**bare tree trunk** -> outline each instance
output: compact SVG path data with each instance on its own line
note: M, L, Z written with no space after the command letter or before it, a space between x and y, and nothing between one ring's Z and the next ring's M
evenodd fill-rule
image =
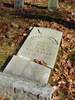
M58 9L59 5L58 7L58 0L48 0L48 9L49 11L53 11L57 9Z

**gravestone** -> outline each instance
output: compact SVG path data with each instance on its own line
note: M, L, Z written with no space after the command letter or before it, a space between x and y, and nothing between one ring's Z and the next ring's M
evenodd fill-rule
M15 0L14 8L17 9L25 7L24 6L24 0Z
M48 68L44 66L38 64L34 62L32 62L27 59L26 58L17 56L13 56L13 57L7 66L4 71L5 73L17 75L23 77L25 77L31 80L36 81L43 84L47 84L48 82L48 80L50 75L51 69Z
M33 61L35 59L42 61L44 61L47 65L49 68L53 68L56 60L57 54L59 49L60 43L62 36L62 32L52 29L48 28L44 28L34 27L27 39L22 46L17 55L20 56L26 57Z
M58 3L59 0L48 0L48 9L49 11L53 11L57 10L59 6Z
M16 99L16 100L51 100L52 93L54 92L54 88L49 85L48 82L49 77L51 72L51 69L53 69L56 59L60 43L62 35L62 32L55 30L47 28L44 28L34 27L31 32L30 34L20 49L16 56L13 56L13 57L9 63L6 67L3 74L4 75L0 74L0 94L4 93L9 96ZM43 61L47 64L47 66L41 65L34 62L33 61L34 59L38 60ZM16 98L17 96L17 99Z

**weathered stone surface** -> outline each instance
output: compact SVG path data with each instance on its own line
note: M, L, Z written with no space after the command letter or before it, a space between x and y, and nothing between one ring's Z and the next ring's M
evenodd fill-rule
M24 0L15 0L15 4L14 5L15 9L23 8L24 6Z
M37 83L39 82L29 80L25 78L18 77L13 75L13 76L9 74L1 73L0 74L0 96L5 96L10 98L10 100L51 100L51 97L54 90L50 85L45 85Z
M51 69L48 68L44 66L38 64L34 62L32 62L27 59L23 57L15 56L13 56L13 57L9 63L6 67L4 71L6 73L8 73L21 76L24 77L25 77L32 80L37 81L40 83L44 83L42 84L48 83L48 80L50 75Z
M58 4L58 0L48 0L48 9L49 11L53 11L57 9L58 9L59 5Z
M47 63L48 67L53 68L56 60L57 55L59 48L60 43L62 36L62 32L48 28L44 28L34 27L27 39L24 43L20 50L19 51L17 55L18 55L30 58L31 60L35 60L34 59L45 61L43 62Z

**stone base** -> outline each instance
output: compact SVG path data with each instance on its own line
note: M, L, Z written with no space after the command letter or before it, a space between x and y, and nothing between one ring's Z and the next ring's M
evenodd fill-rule
M0 96L4 96L10 98L10 100L51 100L51 97L54 90L50 85L44 85L37 83L39 82L29 80L25 78L25 79L20 77L8 74L2 73L0 73Z

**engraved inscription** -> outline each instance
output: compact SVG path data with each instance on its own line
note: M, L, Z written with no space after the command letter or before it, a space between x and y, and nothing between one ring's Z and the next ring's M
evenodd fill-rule
M19 55L30 58L32 60L34 60L35 59L44 61L49 67L53 68L54 64L55 64L56 58L58 51L62 35L62 32L55 30L54 30L47 28L40 28L34 27L29 36L19 51L18 54Z

